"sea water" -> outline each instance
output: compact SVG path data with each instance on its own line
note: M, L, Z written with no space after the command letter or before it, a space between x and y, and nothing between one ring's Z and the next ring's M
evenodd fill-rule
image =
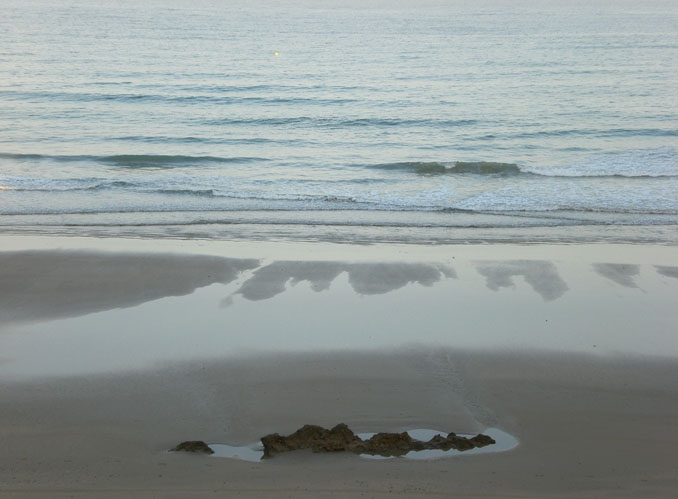
M229 239L236 238L441 242L456 240L563 239L677 242L678 209L678 3L671 1L522 1L306 0L286 2L228 0L115 0L108 2L60 0L3 0L0 21L0 230L6 232Z

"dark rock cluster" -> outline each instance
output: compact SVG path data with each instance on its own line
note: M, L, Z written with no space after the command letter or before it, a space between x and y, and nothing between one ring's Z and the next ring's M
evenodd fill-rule
M491 437L481 434L471 438L462 437L450 432L446 437L437 434L430 440L425 442L411 438L408 433L378 433L367 440L363 440L342 423L329 430L316 425L306 425L288 436L281 436L277 433L264 436L260 439L264 447L264 459L280 453L303 449L309 449L315 452L339 452L343 451L364 454L386 456L402 456L411 451L418 451L432 449L447 450L454 449L463 451L496 443Z
M180 451L193 453L212 454L215 452L203 441L186 441L179 444L175 447L170 450L173 451Z

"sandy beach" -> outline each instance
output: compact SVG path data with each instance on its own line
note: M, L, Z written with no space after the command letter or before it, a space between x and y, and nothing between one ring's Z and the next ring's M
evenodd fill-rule
M678 499L678 15L678 1L406 0L178 0L146 1L2 0L0 14L0 499L386 498Z
M247 243L4 236L0 260L0 497L676 497L678 488L678 341L675 337L678 255L672 246L642 245L389 245L359 246L312 243ZM421 461L402 459L375 461L353 455L294 453L259 462L166 452L184 439L245 446L272 432L289 433L306 423L331 426L341 421L357 431L402 431L419 427L468 434L496 427L516 437L520 444L510 451Z

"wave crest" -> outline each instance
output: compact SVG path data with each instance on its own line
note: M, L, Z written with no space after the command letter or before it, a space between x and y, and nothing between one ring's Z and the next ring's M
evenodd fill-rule
M166 155L146 155L142 154L110 155L99 156L95 155L52 155L30 154L0 153L0 159L7 159L23 161L83 162L92 162L112 166L131 168L166 168L182 166L193 166L211 164L244 163L258 161L267 161L267 158L251 157L230 157L208 156Z
M508 163L490 162L480 161L478 162L456 162L448 166L447 164L436 162L399 162L373 165L372 168L387 170L400 170L413 172L422 175L461 174L490 175L515 175L523 173L516 164Z

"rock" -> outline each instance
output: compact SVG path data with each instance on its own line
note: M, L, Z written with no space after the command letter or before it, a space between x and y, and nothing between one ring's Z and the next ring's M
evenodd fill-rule
M314 443L312 448L314 452L333 452L351 450L356 446L362 443L362 440L356 435L345 425L345 424L340 423L327 432L322 439Z
M362 453L385 456L402 456L413 450L424 450L424 443L420 441L412 439L406 431L401 433L378 433L365 442L364 441Z
M177 451L195 453L212 454L215 452L203 441L186 441L179 444L175 447L170 450L173 451Z
M426 441L425 448L428 449L438 449L446 451L452 449L452 441L448 438L444 437L440 435L436 435L427 442Z
M475 446L476 447L483 447L489 445L497 443L494 439L486 435L482 434L479 434L474 437L473 436L470 440Z
M276 433L267 435L261 438L261 441L264 447L264 453L263 458L271 457L278 453L285 452L296 449L288 444L287 438Z
M460 437L453 433L449 433L447 437L440 435L435 436L426 443L412 438L407 432L397 433L378 433L369 439L364 441L343 423L329 430L315 425L306 425L288 436L281 436L276 433L264 436L260 439L264 447L264 458L269 458L280 453L303 449L309 449L315 452L348 452L386 456L401 456L413 451L419 451L427 449L438 449L446 451L452 449L463 451L477 447L481 447L495 443L491 437L480 434L471 438Z
M359 444L363 441L357 436L344 424L339 424L329 430L315 425L305 425L294 433L286 437L281 436L277 433L268 435L261 438L261 441L264 447L264 457L266 458L282 452L304 449L310 449L314 452L336 452L348 450L354 446Z
M464 451L469 450L474 448L475 446L470 440L464 437L456 436L452 437L448 437L448 441L451 443L451 447L459 451Z

